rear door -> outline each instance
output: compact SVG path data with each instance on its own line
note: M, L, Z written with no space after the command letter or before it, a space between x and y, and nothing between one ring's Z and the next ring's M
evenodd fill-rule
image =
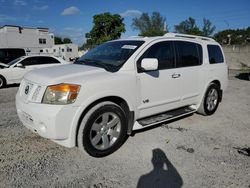
M138 71L138 75L140 91L140 99L139 104L140 118L166 111L170 109L178 108L181 96L180 91L181 88L179 78L175 77L176 73L175 62L175 55L173 46L173 42L169 41L164 41L162 42L157 42L147 49L137 62ZM158 58L158 70L146 72L140 69L140 64L143 58Z
M217 44L211 44L207 45L208 56L209 62L209 66L207 66L207 70L208 72L207 76L207 80L219 80L221 83L221 89L223 89L223 90L227 87L228 81L228 67L225 61L225 60L224 56L222 52L222 48Z
M202 46L199 44L193 42L185 41L176 41L174 42L177 55L177 67L176 72L177 70L178 75L180 75L179 80L181 84L181 90L180 88L181 96L181 106L196 104L198 101L201 90L203 84L203 80L204 76L202 72L202 61L203 57L202 52Z

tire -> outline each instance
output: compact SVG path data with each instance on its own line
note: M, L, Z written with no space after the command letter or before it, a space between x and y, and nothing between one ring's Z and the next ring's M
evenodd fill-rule
M0 75L0 88L2 88L6 86L6 81L4 77Z
M121 107L116 104L112 102L101 102L95 106L90 109L86 114L82 120L80 125L77 137L78 146L81 151L86 151L90 155L94 157L104 157L114 152L119 149L121 145L125 142L128 136L127 133L127 129L128 125L125 112Z
M201 104L197 112L205 116L212 115L217 109L219 104L220 98L220 89L218 85L214 83L210 83L210 84L207 89L204 96Z

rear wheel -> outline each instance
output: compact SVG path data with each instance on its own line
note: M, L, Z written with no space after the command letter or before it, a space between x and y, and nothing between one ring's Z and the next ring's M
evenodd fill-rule
M217 109L219 104L220 94L220 89L218 85L214 83L211 83L208 87L208 88L203 98L203 100L197 112L200 114L205 115L212 115Z
M88 111L81 123L78 134L78 147L82 150L84 149L89 155L96 157L103 157L108 155L112 153L118 149L125 141L127 137L127 123L126 116L122 108L116 104L111 102L103 102L98 104Z
M0 88L1 88L5 87L6 83L5 78L4 77L0 75Z

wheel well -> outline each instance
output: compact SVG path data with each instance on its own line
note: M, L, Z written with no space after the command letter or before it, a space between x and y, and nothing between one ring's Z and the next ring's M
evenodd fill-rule
M214 83L218 85L220 89L221 87L221 85L219 81L217 80L215 80L210 83Z
M129 122L133 122L133 120L134 116L132 114L126 101L123 99L119 97L115 96L108 96L110 97L105 97L97 100L93 102L89 105L87 106L89 107L85 108L81 115L81 116L78 121L76 132L76 146L78 145L77 141L77 137L80 125L82 120L86 114L92 107L101 102L108 101L112 102L120 106L124 111L127 117Z
M7 82L4 76L0 75L0 79L1 77L6 85L7 83Z
M214 84L218 85L219 89L219 102L223 101L222 100L223 91L222 91L220 82L217 80L215 80L210 83L216 83Z

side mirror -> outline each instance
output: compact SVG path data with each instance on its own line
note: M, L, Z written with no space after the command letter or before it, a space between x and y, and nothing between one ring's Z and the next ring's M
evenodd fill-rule
M21 68L25 68L25 67L22 63L18 63L17 62L16 67Z
M142 58L141 64L141 68L145 71L153 71L158 69L158 59L154 58L144 58L143 60Z

